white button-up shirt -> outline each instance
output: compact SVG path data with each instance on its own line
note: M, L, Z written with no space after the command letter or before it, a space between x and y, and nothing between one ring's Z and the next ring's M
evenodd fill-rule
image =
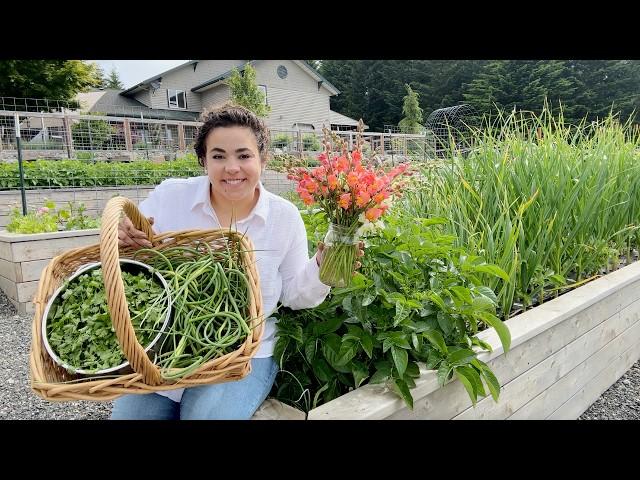
M276 320L271 317L279 301L285 306L295 309L312 308L323 302L331 288L319 281L319 269L315 257L309 258L306 232L303 220L296 206L287 200L269 192L259 183L260 194L257 204L247 217L236 222L232 227L249 237L254 245L263 301L263 312L266 322L261 343L254 357L259 358L272 356L275 342ZM157 186L139 206L141 213L154 219L153 229L158 234L175 230L220 228L220 224L210 201L210 182L207 175L184 179L167 179ZM183 388L166 392L157 392L177 401L181 399Z

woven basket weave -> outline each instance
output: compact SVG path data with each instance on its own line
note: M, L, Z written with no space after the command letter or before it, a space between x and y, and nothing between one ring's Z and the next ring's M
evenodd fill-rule
M54 401L93 400L112 400L124 394L136 393L141 394L241 379L250 372L250 360L257 351L264 327L261 292L258 272L255 266L254 247L247 237L230 230L219 229L174 231L154 236L150 224L131 201L124 197L113 197L103 211L100 244L73 249L53 258L41 275L35 299L35 313L33 322L30 358L31 387L43 399ZM215 242L226 236L227 241L239 243L243 265L250 284L249 307L245 315L252 332L237 350L204 363L191 374L177 381L168 382L163 379L157 366L151 361L138 342L131 322L122 279L119 258L131 258L135 251L129 248L118 248L118 224L123 210L138 229L146 233L155 250L161 251L172 246L193 246L202 242ZM113 378L84 378L70 373L55 363L44 347L42 327L42 317L48 301L55 290L82 265L101 260L109 311L118 341L134 372ZM135 258L143 262L150 257L140 254Z

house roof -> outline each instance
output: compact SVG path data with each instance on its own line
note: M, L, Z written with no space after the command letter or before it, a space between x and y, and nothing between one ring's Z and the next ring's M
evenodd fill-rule
M161 73L146 80L130 88L120 92L120 95L125 97L138 91L144 90L144 87L154 81L160 79L165 75L169 73L193 64L198 62L198 60L192 60ZM321 75L317 72L304 61L296 60L291 60L295 63L307 73L314 78L329 90L334 96L341 92ZM196 92L206 89L215 87L231 75L232 70L230 70L214 78L192 88L191 91ZM238 67L238 71L242 71L249 64L253 65L260 60L251 60Z
M223 80L231 76L233 69L232 69L214 78L196 86L190 89L191 91L196 92L206 89L211 88ZM237 68L239 72L243 71L247 65L252 65L256 62L253 60L249 61Z
M190 60L190 61L172 68L168 70L141 82L134 86L119 93L122 96L126 96L128 95L144 89L143 87L148 84L154 81L162 78L162 76L174 71L181 69L186 66L191 65L198 62L198 60Z
M97 112L102 113L106 116L120 116L137 117L142 114L144 118L176 120L181 121L195 121L199 118L199 113L179 110L165 109L152 109L132 98L121 95L124 91L115 89L106 89L77 94L77 98L81 103L81 111L88 112Z
M331 110L329 112L329 120L331 124L357 126L359 121L354 119ZM369 127L366 124L365 129Z
M334 95L340 94L340 91L314 69L309 66L306 62L298 60L291 60L297 65L322 85L323 85ZM191 91L196 92L215 87L222 84L223 80L229 77L233 70L230 70L210 80L192 88ZM250 63L252 65L260 60L251 60L242 65L237 67L239 71L243 71Z

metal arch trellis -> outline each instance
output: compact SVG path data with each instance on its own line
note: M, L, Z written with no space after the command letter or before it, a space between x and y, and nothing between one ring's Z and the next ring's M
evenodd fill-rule
M476 110L472 105L465 104L437 109L430 114L425 123L427 141L427 145L432 149L436 157L447 157L447 152L451 151L451 137L455 143L455 148L462 153L466 153L471 147L471 129L478 126L478 114Z

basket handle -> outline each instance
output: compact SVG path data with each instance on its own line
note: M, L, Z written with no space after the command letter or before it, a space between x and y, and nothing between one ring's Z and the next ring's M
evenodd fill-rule
M151 242L153 238L153 233L149 223L132 201L125 197L120 196L110 199L107 203L103 212L100 237L100 257L102 264L102 274L105 287L108 307L118 341L126 357L130 363L134 371L142 375L144 383L153 386L159 385L163 381L158 367L151 362L143 348L137 340L130 316L128 305L126 300L119 259L118 236L118 227L122 211L131 219L136 228L146 233Z

